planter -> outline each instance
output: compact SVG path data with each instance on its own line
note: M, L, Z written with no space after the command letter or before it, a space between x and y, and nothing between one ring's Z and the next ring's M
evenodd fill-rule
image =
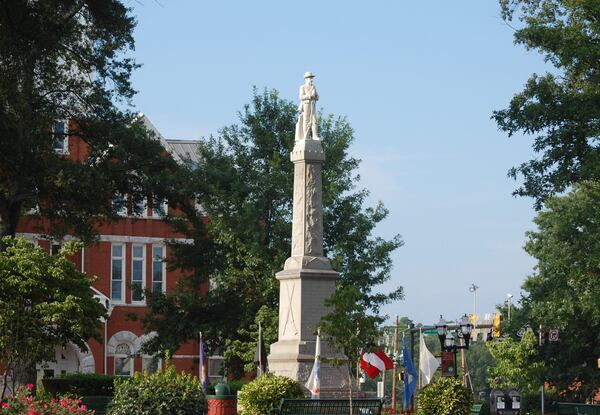
M208 405L208 411L207 415L237 415L237 397L234 395L216 396L218 395L207 395L206 397Z

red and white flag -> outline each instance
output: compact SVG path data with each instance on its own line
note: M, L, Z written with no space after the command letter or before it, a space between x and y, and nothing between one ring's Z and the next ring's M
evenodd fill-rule
M391 359L382 351L376 351L372 353L363 353L361 359L360 366L371 379L375 379L383 371L388 370L393 368L393 363Z

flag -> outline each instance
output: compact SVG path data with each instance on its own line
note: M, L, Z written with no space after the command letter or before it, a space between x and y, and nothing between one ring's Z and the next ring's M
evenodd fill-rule
M388 370L393 368L393 363L391 359L382 351L376 351L372 353L363 353L361 358L360 367L365 371L369 378L374 379L383 371Z
M201 383L203 392L206 393L206 388L211 383L206 373L205 360L205 354L204 345L202 337L202 333L200 331L199 336L199 370L198 377Z
M404 401L403 403L405 411L409 407L411 399L413 395L417 385L417 379L418 375L414 367L413 361L407 346L405 339L403 337L403 359L405 368L404 379Z
M320 399L320 348L321 350L320 341L320 331L318 331L316 339L315 352L315 358L312 370L307 381L305 385L307 389L311 391L311 399Z
M419 365L419 367L422 379L422 385L420 386L425 386L430 383L435 373L439 366L439 362L431 352L427 349L426 344L424 339L424 335L421 331L420 338Z
M255 354L254 362L257 366L257 377L259 377L267 372L268 368L267 355L262 335L262 328L259 322L259 333L256 353Z

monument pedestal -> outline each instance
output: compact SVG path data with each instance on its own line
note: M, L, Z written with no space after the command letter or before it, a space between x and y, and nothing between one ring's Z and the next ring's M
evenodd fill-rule
M314 362L315 355L316 333L321 317L330 312L323 302L335 292L335 281L339 274L331 268L330 261L323 256L323 222L321 168L325 159L320 140L297 140L290 157L294 165L293 220L292 229L292 251L282 270L275 276L280 282L279 323L278 341L271 345L268 359L270 372L295 379L303 385L307 381ZM348 396L348 387L347 358L331 349L323 338L321 344L321 397L335 397ZM342 364L338 367L333 367L326 363L326 359L336 359Z

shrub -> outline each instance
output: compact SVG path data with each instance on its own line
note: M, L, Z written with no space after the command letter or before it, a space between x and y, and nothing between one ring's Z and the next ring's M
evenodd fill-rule
M197 378L187 373L177 373L175 367L167 363L166 369L162 372L148 373L136 373L133 378L115 380L115 392L114 397L108 408L108 415L205 415L207 411L207 402L202 390L201 384Z
M32 384L25 388L20 388L14 396L8 396L0 405L0 415L22 415L26 414L33 415L70 415L74 413L81 415L93 415L94 411L89 411L85 405L81 405L81 401L75 398L64 397L59 400L42 396L31 396Z
M282 398L300 398L304 397L304 389L298 382L286 377L268 373L243 386L239 395L239 403L242 415L268 415L272 409L278 406Z
M49 392L54 396L66 394L71 394L79 396L112 396L114 393L114 377L105 375L93 374L86 374L77 373L64 375L60 378L43 379L42 382L45 391Z
M471 393L462 383L459 379L452 377L441 377L423 389L419 396L419 413L425 415L469 415L473 402L473 398Z

